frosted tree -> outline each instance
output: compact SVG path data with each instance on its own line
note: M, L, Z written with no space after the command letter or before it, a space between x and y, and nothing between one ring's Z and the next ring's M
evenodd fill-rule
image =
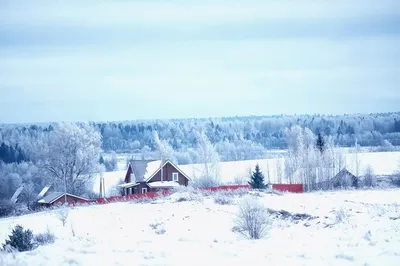
M197 151L198 160L202 166L201 173L201 179L203 184L200 186L211 186L218 185L220 182L219 178L220 162L220 157L214 146L210 141L204 131L201 131L197 138L197 144L196 153Z
M93 127L86 123L81 124L69 123L61 123L56 126L54 130L50 132L41 151L40 166L46 172L50 178L50 182L60 190L64 192L64 185L68 193L80 195L84 194L90 181L92 181L95 173L99 171L99 160L101 152L101 137L98 131Z
M307 128L302 128L296 124L290 128L286 128L284 132L285 139L288 145L288 151L285 160L285 173L290 183L302 183L306 186L306 190L315 189L317 184L319 184L327 180L332 175L333 155L334 152L331 139L325 140L321 135L318 139L311 130Z
M358 178L359 176L360 166L361 162L360 161L359 154L361 150L359 143L358 145L358 140L356 137L354 148L354 154L353 161L355 169L355 174Z
M281 158L277 159L276 160L276 169L277 181L280 183L282 183L283 175L282 165L281 160L282 162Z
M160 139L157 131L154 131L154 138L156 149L157 152L161 159L162 163L162 165L165 161L169 160L173 162L173 163L177 163L177 162L174 150L167 140L162 140Z
M371 187L375 187L377 185L377 181L376 177L374 173L374 171L371 165L368 165L365 170L364 181L364 186Z

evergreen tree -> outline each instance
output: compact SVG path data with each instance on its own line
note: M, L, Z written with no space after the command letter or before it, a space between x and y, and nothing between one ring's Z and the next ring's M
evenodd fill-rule
M253 189L262 189L266 187L266 186L264 183L264 176L260 169L259 165L257 164L255 168L255 170L251 176L250 179L249 185L251 185Z
M34 246L32 242L33 238L33 234L31 230L24 230L23 226L17 225L12 231L12 235L9 235L9 239L5 241L5 244L3 244L3 249L8 245L16 249L21 252L26 251L32 250Z
M100 164L104 165L105 163L105 161L102 155L101 155L99 159L99 164Z
M322 153L324 152L325 148L325 141L320 132L319 131L317 139L316 144L317 149Z

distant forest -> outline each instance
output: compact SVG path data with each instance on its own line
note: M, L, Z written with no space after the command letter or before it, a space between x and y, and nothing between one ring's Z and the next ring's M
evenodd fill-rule
M92 123L102 136L102 149L107 152L138 154L151 153L156 150L153 132L157 131L160 139L166 139L176 152L179 163L192 163L190 153L196 145L196 133L204 129L211 142L215 145L215 146L223 161L232 160L255 159L264 157L268 150L277 149L286 149L287 145L284 136L284 129L293 125L298 125L309 128L316 134L320 134L324 136L332 136L336 146L349 147L354 146L356 141L362 146L383 147L388 151L394 146L400 145L400 112L394 113L385 113L361 115L340 115L336 116L314 115L300 115L290 116L286 115L234 117L202 119L183 119L140 121L110 122ZM17 161L29 159L29 150L36 149L31 145L44 136L54 128L51 124L43 125L0 125L0 158L13 158Z

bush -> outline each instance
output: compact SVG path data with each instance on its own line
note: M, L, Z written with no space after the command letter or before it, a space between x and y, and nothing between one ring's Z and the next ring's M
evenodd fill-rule
M67 207L65 206L64 206L60 207L60 208L56 210L56 215L58 219L62 222L63 226L67 225L66 224L67 219L69 214L69 211Z
M197 188L205 188L216 187L220 185L220 180L216 179L218 178L206 177L200 177L192 179L191 184L192 187Z
M266 233L266 231L272 222L272 220L268 214L266 208L259 201L255 199L250 197L245 197L239 204L239 209L234 221L236 225L235 227L235 231L238 232L245 237L251 239L259 239L263 237Z
M55 236L48 228L47 231L44 233L42 233L34 235L34 239L33 240L35 244L40 245L45 245L50 244L55 242Z
M229 195L224 193L218 192L216 192L213 197L216 204L224 205L228 205L233 203L233 195Z
M24 230L23 226L18 225L12 230L12 234L9 237L9 239L5 241L5 244L3 244L3 249L7 249L7 246L10 246L21 252L24 251L28 251L33 249L34 248L33 241L33 234L31 230Z
M346 210L342 207L340 207L336 212L335 217L335 221L336 223L340 223L346 221L349 217L349 215Z
M9 200L0 200L0 217L4 217L13 214L16 208L15 204L14 204Z

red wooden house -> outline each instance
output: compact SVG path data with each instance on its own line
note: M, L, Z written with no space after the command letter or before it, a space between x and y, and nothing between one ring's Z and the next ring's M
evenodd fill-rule
M86 198L71 194L63 192L53 191L51 186L46 186L46 187L42 189L42 190L37 197L37 202L38 204L43 206L48 207L56 205L63 204L66 202L69 204L81 203L85 203L90 202L90 200Z
M125 178L124 183L118 186L124 190L124 195L133 194L140 194L150 192L156 192L161 190L170 189L182 186L187 186L190 179L186 173L185 173L169 160L164 162L152 160L132 160L129 164Z

